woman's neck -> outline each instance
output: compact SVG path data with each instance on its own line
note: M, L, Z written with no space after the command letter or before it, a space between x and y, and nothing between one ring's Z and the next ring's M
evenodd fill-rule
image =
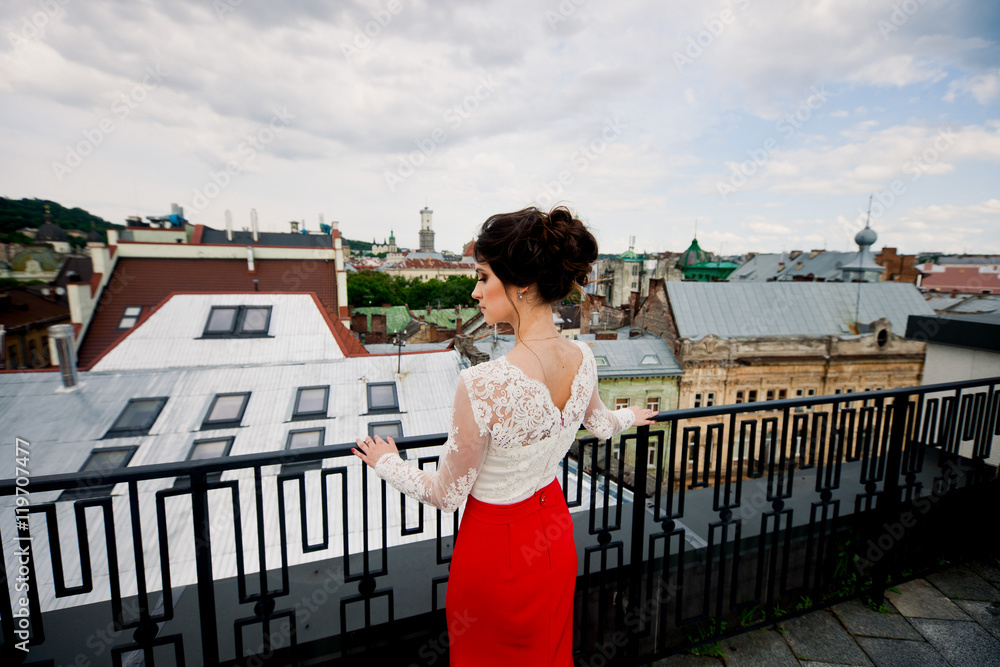
M522 310L520 324L514 324L515 334L515 344L556 338L561 335L556 328L552 318L552 312L550 306L541 306Z

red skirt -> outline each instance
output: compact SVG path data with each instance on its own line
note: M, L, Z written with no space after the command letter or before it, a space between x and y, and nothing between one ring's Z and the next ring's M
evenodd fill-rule
M456 540L451 564L446 603L451 667L572 667L573 610L577 563L572 521L560 485L554 481L528 499L511 505L491 505L469 496Z

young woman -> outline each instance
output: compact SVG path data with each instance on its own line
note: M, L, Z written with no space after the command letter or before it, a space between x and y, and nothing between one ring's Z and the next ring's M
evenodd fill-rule
M598 254L596 239L564 206L546 214L534 208L491 216L483 225L475 245L477 285L473 292L488 324L507 321L515 330L515 346L506 356L466 369L460 375L449 434L435 472L419 470L401 459L392 439L358 439L355 454L375 469L375 473L408 496L450 512L466 503L452 558L446 602L451 667L572 665L572 617L577 564L572 521L556 475L559 464L575 439L580 423L603 440L634 425L651 424L654 411L629 407L611 413L598 396L596 364L588 345L563 339L553 324L552 306L583 285Z

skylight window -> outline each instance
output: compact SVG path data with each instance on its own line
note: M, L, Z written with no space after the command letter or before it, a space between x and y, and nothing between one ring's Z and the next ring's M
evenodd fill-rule
M122 330L132 328L137 322L142 310L142 306L127 306L118 325L117 329Z
M640 360L640 365L659 365L660 361L657 355L651 354L647 354Z
M202 425L202 429L239 427L251 393L233 393L217 394L214 398Z
M212 306L202 337L210 338L253 337L266 337L268 333L271 310L271 306Z
M327 411L329 390L329 386L319 386L315 387L302 387L298 389L295 405L292 417L293 420L317 419L323 419L327 417Z
M400 421L393 421L389 422L370 423L368 426L368 432L370 437L381 436L384 440L391 436L395 439L403 437L403 431Z
M316 428L314 429L303 429L290 431L286 443L286 450L292 450L302 449L323 446L325 438L325 428ZM322 460L316 460L314 461L293 462L282 464L282 472L295 472L304 470L317 469L321 468Z
M138 447L128 447L94 449L80 470L76 488L68 489L61 494L59 500L76 500L109 496L115 484L101 484L106 473L126 467Z
M399 412L399 406L395 381L385 383L367 383L368 413L381 412Z
M607 358L603 356L595 356L595 360L596 366L608 366L609 364Z
M166 402L167 397L159 397L155 398L146 398L130 399L126 406L115 422L103 438L110 438L146 435L152 427Z
M187 461L197 461L224 457L229 455L230 450L234 441L234 437L230 437L195 440L187 457ZM178 477L174 484L174 488L188 488L190 484L190 477ZM206 479L208 483L215 483L221 480L222 471L207 473Z

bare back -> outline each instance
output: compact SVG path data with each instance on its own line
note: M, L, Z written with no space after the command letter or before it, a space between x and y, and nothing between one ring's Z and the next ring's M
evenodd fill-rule
M578 346L570 341L561 337L538 341L527 341L515 346L506 356L509 362L520 368L526 375L545 384L556 407L562 412L571 395L573 382L582 361L582 354Z

